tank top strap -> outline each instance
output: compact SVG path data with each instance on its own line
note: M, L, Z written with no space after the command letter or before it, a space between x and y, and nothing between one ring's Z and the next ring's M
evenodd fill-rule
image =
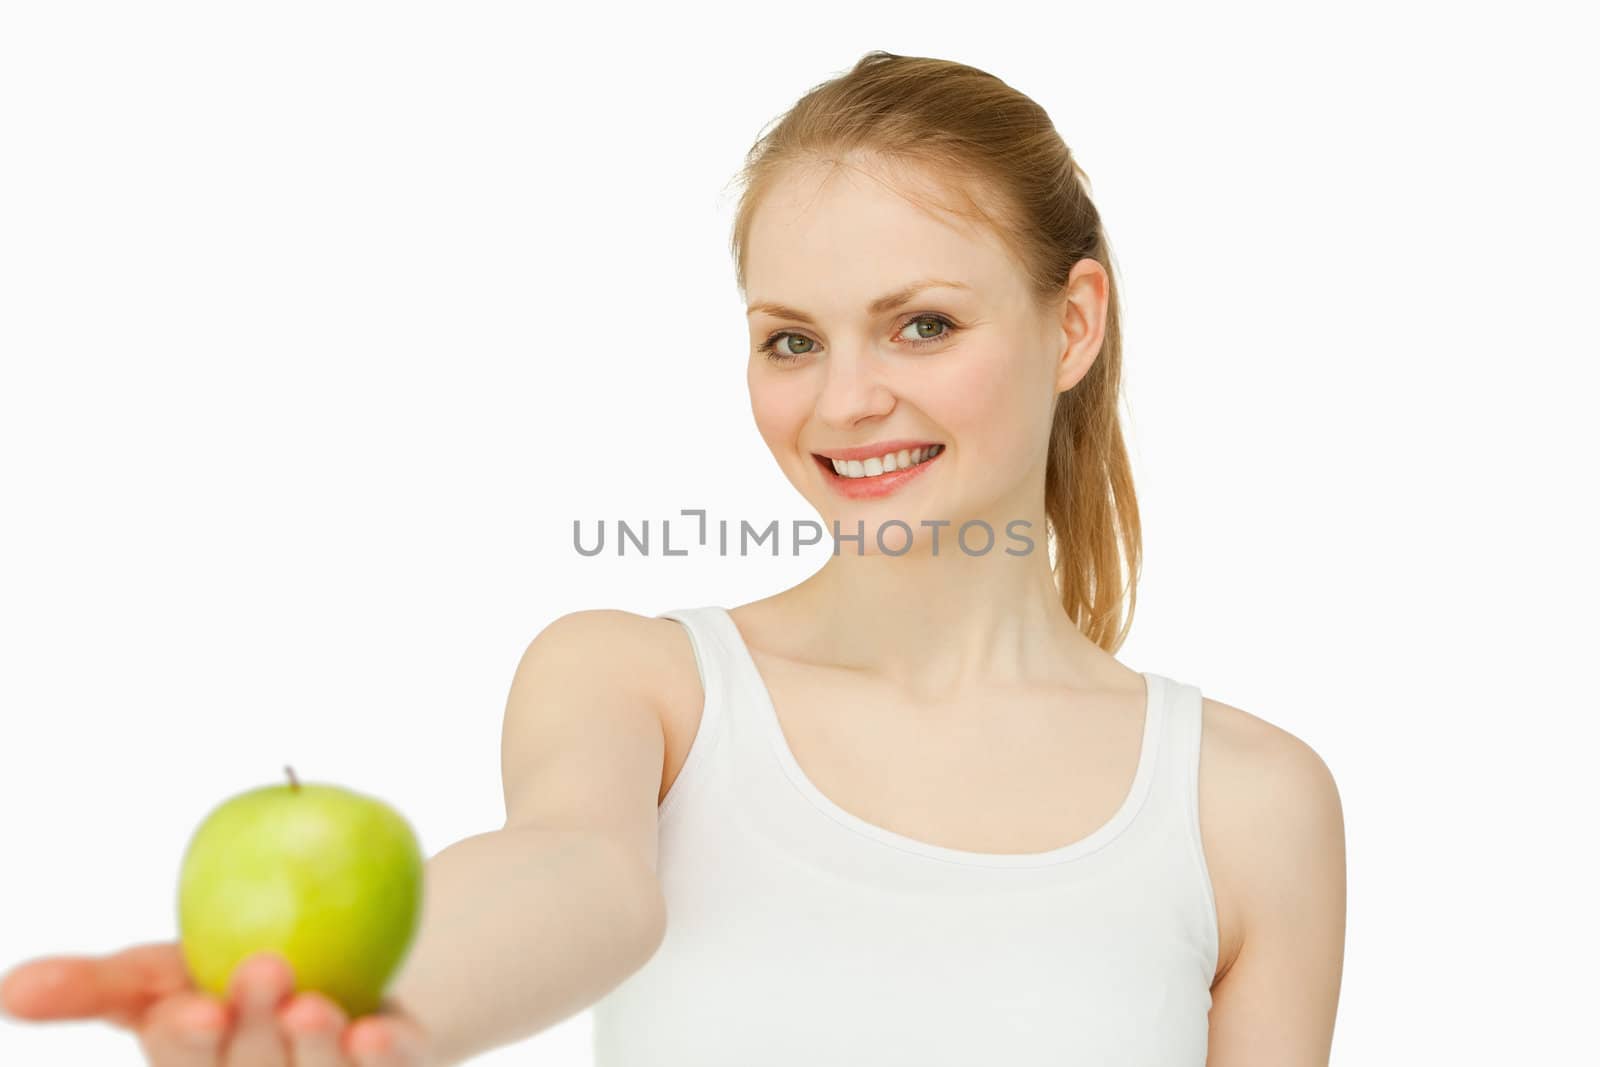
M1214 890L1203 847L1199 815L1198 773L1203 731L1203 693L1199 687L1159 675L1165 695L1165 725L1159 769L1144 816L1147 821L1146 833L1160 843L1158 855L1174 865L1178 885L1186 888L1177 897L1190 919L1189 929L1197 932L1202 953L1209 959L1214 973L1218 947L1218 929Z
M671 609L658 613L655 617L673 619L681 623L688 633L702 682L709 696L713 686L722 683L727 675L729 658L720 626L721 609L714 606L692 606Z
M1154 675L1162 695L1158 701L1162 736L1150 807L1164 809L1161 816L1176 819L1184 830L1198 829L1197 776L1201 730L1202 694L1198 687L1161 675Z
M698 725L684 763L667 795L658 807L658 818L663 818L714 773L712 750L719 747L727 727L724 720L729 708L738 704L735 694L740 683L738 659L725 631L726 617L724 609L715 605L699 605L672 609L658 613L655 617L675 620L685 628L691 644L704 696Z

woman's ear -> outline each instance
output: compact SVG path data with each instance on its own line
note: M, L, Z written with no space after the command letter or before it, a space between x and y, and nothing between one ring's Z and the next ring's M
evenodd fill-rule
M1057 306L1059 353L1056 384L1058 393L1072 388L1083 378L1093 364L1103 344L1109 298L1109 278L1103 266L1094 258L1084 257L1073 266Z

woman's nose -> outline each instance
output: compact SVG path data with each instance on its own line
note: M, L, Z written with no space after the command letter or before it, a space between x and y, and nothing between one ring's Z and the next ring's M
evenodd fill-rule
M841 348L830 352L824 363L821 389L816 401L816 412L819 418L832 424L850 425L866 417L884 414L892 409L894 400L892 391L884 380L882 368L870 352L860 348Z

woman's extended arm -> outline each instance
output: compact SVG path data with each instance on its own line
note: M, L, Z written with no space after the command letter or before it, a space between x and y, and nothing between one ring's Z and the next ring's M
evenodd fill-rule
M530 1036L589 1006L650 959L665 933L665 908L657 879L657 805L665 749L660 716L649 674L633 663L643 620L624 611L596 610L571 613L552 622L532 641L519 664L508 697L502 740L502 772L507 818L505 828L455 843L428 862L422 930L389 995L428 1030L441 1065Z

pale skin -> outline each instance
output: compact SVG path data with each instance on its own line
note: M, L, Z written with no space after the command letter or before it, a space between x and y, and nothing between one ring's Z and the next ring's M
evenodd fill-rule
M1091 259L1078 262L1049 314L1029 303L1020 270L989 231L918 207L862 169L816 170L789 174L760 206L752 225L745 286L751 305L777 303L807 316L751 310L748 384L756 426L780 467L829 528L866 529L861 553L852 541L801 584L731 611L773 697L786 736L805 772L835 803L872 823L933 844L975 852L1042 852L1086 836L1113 815L1133 778L1143 717L1143 679L1083 635L1061 609L1043 549L1045 449L1055 396L1082 380L1101 350L1108 298L1105 270ZM1210 1019L1210 1067L1309 1067L1328 1063L1342 971L1346 885L1342 809L1335 782L1319 755L1296 736L1237 708L1206 698L1199 782L1202 835L1215 892L1220 946ZM638 618L635 625L661 678L665 797L685 760L704 700L688 641L676 621ZM812 453L894 439L942 442L947 451L927 473L883 500L849 500L832 489ZM955 527L981 517L1000 535L1012 519L1029 520L1038 551L968 555L953 549ZM925 540L900 556L879 553L874 531L889 517L925 532L920 520L947 519L937 556ZM927 277L963 282L968 289L928 288L895 309L867 313L870 300ZM796 359L775 364L758 348L778 330L777 350ZM894 529L883 543L898 550L905 532ZM907 340L941 338L914 349Z
M335 1001L313 991L295 992L292 971L282 958L268 952L247 959L234 971L227 996L217 997L193 987L176 942L140 944L106 956L56 956L32 961L9 971L0 987L0 1001L8 1014L33 1021L98 1020L133 1033L149 1065L165 1067L422 1067L427 1041L416 1023L399 1012L387 1010L351 1021Z

